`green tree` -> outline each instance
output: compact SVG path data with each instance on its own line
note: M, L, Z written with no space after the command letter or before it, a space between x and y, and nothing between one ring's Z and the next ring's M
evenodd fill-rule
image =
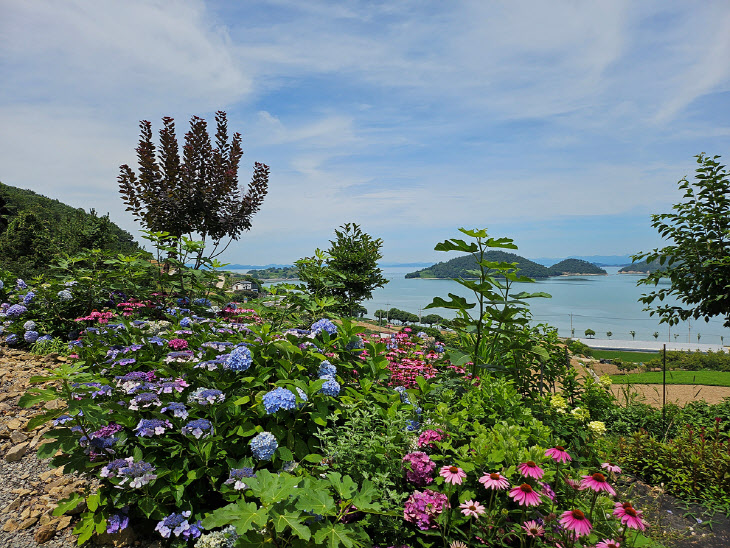
M221 254L233 240L237 240L242 231L252 228L251 218L260 208L268 189L269 167L256 161L252 179L244 196L239 189L238 174L240 160L243 154L240 133L235 133L229 143L226 113L219 110L216 115L217 128L214 147L208 134L206 121L196 116L191 118L190 131L186 134L181 159L173 118L164 117L161 131L159 153L152 139L151 123L145 120L140 123L141 135L137 151L140 170L138 175L126 164L120 167L119 184L120 192L127 207L148 231L169 233L171 241L179 242L184 235L199 235L203 243L196 257L195 268L201 267L206 239L210 238L215 246L208 258L213 258ZM229 242L220 247L226 237Z
M584 333L586 337L591 338L594 336L595 336L596 332L594 330L590 329L586 329Z
M653 338L654 336L655 340L657 340L659 336L659 333L658 332L654 332L653 334Z
M632 340L635 340L635 336L636 334L635 330L631 330L630 332L629 330L629 334L632 336Z
M436 314L429 314L422 317L421 323L426 324L430 327L435 324L440 325L443 319L440 315Z
M359 303L371 298L373 290L388 283L377 263L383 257L380 251L383 243L381 239L374 239L368 234L363 232L357 224L347 223L335 231L336 239L330 241L330 249L325 253L320 252L313 258L301 259L295 263L299 269L301 280L307 283L308 289L319 296L332 296L340 302L340 312L353 316Z
M658 314L662 322L675 325L682 320L703 318L707 321L714 316L724 316L724 325L730 328L730 175L725 166L718 163L719 156L709 157L703 153L695 157L699 166L696 170L695 180L691 182L685 177L678 182L679 188L684 191L684 201L673 206L673 212L652 215L652 225L670 245L633 256L634 260L645 259L649 262L658 260L661 265L667 265L664 270L651 273L637 283L656 286L661 278L669 278L670 285L653 291L638 300L647 305L651 314ZM674 297L680 304L664 304L651 308L652 303L666 301L668 297Z

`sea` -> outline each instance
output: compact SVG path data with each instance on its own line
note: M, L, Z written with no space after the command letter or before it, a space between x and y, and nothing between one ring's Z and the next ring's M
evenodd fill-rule
M660 323L656 315L652 317L638 298L652 289L648 286L636 286L641 274L618 274L619 267L603 267L609 274L604 276L564 276L548 278L531 283L516 284L515 292L542 292L550 294L552 298L538 298L528 299L533 325L546 324L557 328L560 336L583 337L586 329L593 329L596 339L609 339L607 333L611 333L610 339L721 344L730 345L730 329L723 327L723 322L719 317L706 322L702 319L683 322L671 327ZM454 312L447 309L424 309L437 295L448 300L448 294L453 293L475 302L473 293L452 280L432 279L405 279L405 274L414 271L415 267L383 267L384 276L390 281L384 287L374 290L371 299L363 303L371 318L378 309L398 308L418 315L437 314L446 318L454 318Z

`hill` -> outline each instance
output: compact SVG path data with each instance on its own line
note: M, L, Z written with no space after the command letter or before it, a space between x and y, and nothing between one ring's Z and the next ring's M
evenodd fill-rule
M43 271L54 258L63 254L74 255L85 249L101 249L115 252L130 253L140 249L131 234L123 230L110 220L108 214L100 217L92 208L88 213L82 209L74 208L57 200L48 198L29 190L25 190L0 183L0 267L22 277L31 277Z
M249 270L248 274L255 278L260 280L273 279L298 279L298 268L286 266L279 268L275 267L260 269Z
M653 261L649 263L645 261L640 261L626 266L618 270L618 274L637 273L641 273L648 274L656 271L663 270L667 267L660 265L658 261Z
M608 274L605 270L587 261L578 259L566 259L548 268L553 276L578 274L583 275L604 275Z
M435 264L427 268L406 274L405 278L475 278L468 271L477 269L474 255L466 255ZM484 254L487 261L494 261L516 263L522 275L534 278L546 278L552 275L548 268L516 254L499 251L490 251Z

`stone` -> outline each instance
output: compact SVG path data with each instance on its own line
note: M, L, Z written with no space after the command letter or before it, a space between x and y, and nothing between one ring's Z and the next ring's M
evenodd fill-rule
M13 511L20 507L21 503L23 499L23 496L19 496L16 498L2 510L3 514L8 512Z
M6 532L10 532L14 531L18 529L18 523L13 519L9 519L4 525L2 530Z
M41 527L35 532L34 539L38 544L42 544L48 541L54 537L56 532L56 524L46 524Z
M57 523L57 528L58 530L63 529L69 526L73 517L66 515L60 518Z
M6 425L10 430L17 430L21 428L22 424L20 420L14 418L7 422Z
M11 433L10 438L13 443L18 444L23 442L27 440L29 438L22 431L18 430L15 430Z
M20 460L25 454L28 448L28 443L26 442L13 446L6 454L4 459L8 462L14 462Z
M128 527L118 533L112 534L104 533L94 536L93 539L94 544L106 546L111 545L118 547L132 546L136 539L136 535L131 527Z
M60 409L64 407L65 407L65 403L61 400L60 399L56 399L48 402L44 405L44 408L48 410L53 410Z
M26 519L19 525L18 529L20 530L24 530L29 528L35 524L38 520L38 518L36 517L30 517Z

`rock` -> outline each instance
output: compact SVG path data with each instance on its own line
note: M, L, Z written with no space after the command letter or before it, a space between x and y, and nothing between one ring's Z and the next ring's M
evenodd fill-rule
M63 529L69 526L73 517L66 515L60 518L57 523L57 528L58 530Z
M34 535L34 539L38 544L42 544L48 541L55 536L56 530L56 524L48 524L39 528Z
M6 454L4 459L8 462L14 462L20 460L25 454L28 448L28 443L26 442L13 446Z
M14 531L18 529L18 524L15 520L11 519L9 519L4 525L2 530L6 532L10 532Z
M13 431L10 437L11 441L16 444L21 443L27 440L28 438L23 432L19 430L14 430L16 431Z
M26 519L19 525L18 529L20 530L24 530L29 528L35 524L38 520L38 518L36 517L30 517Z
M59 409L65 407L65 403L61 400L60 399L56 399L48 402L44 405L44 408L48 410L54 410Z
M11 432L7 425L5 424L0 424L0 438L8 438L11 436Z
M18 497L14 499L11 503L4 508L3 508L2 512L5 513L15 510L20 507L22 500L23 500L23 496L18 496Z
M17 430L21 428L22 424L20 420L16 419L12 419L6 423L6 426L11 430Z
M99 535L94 535L93 540L94 544L106 546L108 545L112 545L116 547L131 546L137 538L131 527L127 527L127 528L118 533L113 534L103 533Z

